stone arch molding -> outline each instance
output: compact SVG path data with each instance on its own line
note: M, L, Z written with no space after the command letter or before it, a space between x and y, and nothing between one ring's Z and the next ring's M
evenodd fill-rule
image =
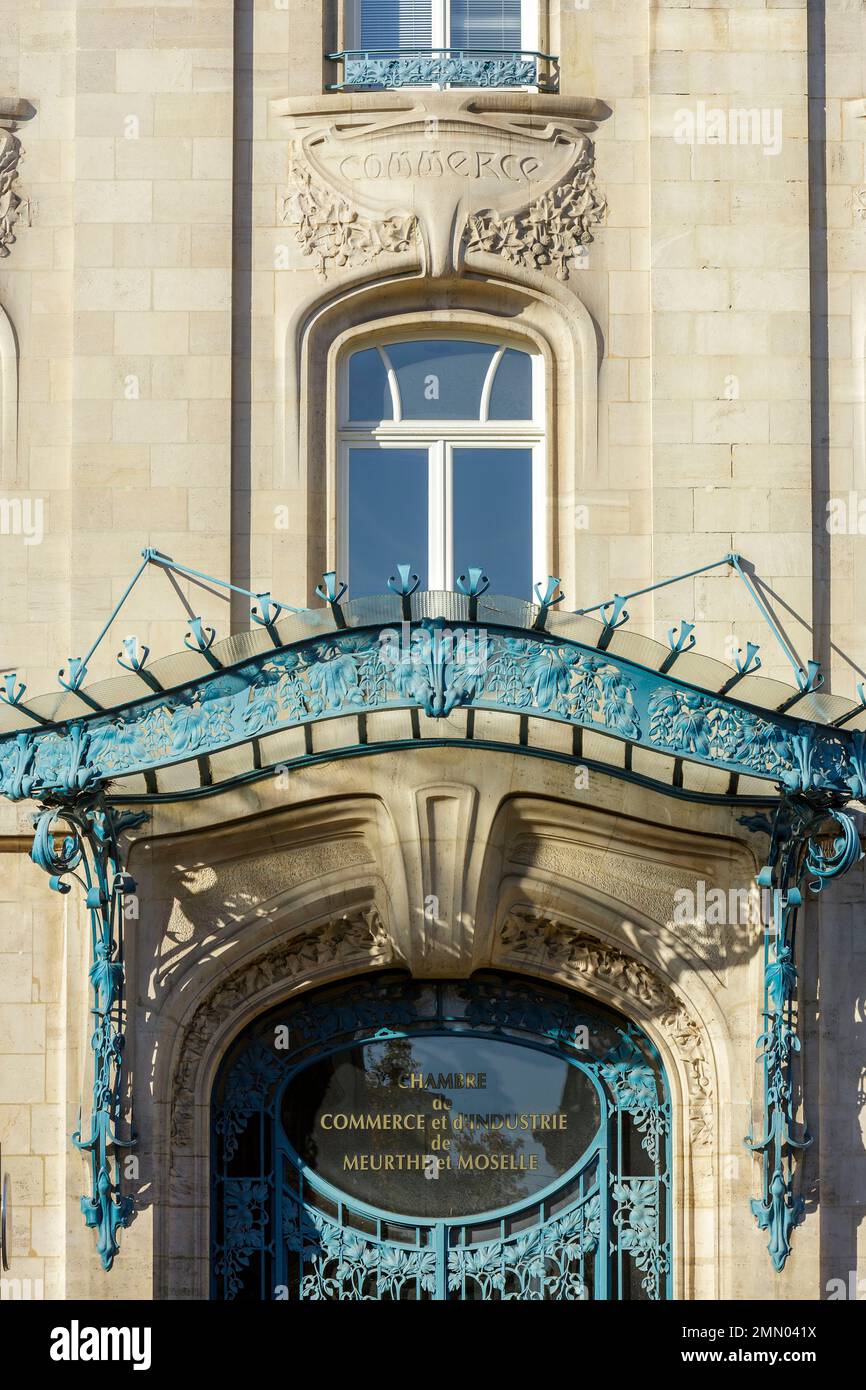
M324 920L270 946L219 978L193 1011L181 1031L171 1090L171 1140L174 1153L188 1151L193 1142L196 1105L207 1104L212 1067L207 1066L241 1027L271 1004L348 975L401 964L377 906L372 903Z
M376 903L371 903L314 924L262 950L217 979L181 1026L171 1090L171 1140L174 1153L188 1151L194 1141L195 1107L207 1103L210 1082L219 1057L234 1034L261 1011L282 999L364 972L405 965ZM509 911L495 936L489 965L527 975L541 976L599 998L659 1032L679 1061L688 1080L690 1138L693 1145L705 1148L713 1145L715 1092L711 1055L701 1025L682 996L648 964L582 927L556 919L529 904L518 904Z
M494 946L494 962L502 967L555 980L577 990L594 994L658 1033L678 1061L686 1081L689 1139L693 1147L708 1149L713 1146L716 1093L712 1055L699 1020L681 994L645 962L582 927L561 920L527 903L512 906L498 930Z
M512 264L567 279L605 214L606 202L596 183L592 117L600 114L598 102L559 100L555 108L539 107L548 119L540 120L531 105L524 110L478 94L419 92L394 104L355 98L350 110L344 98L275 102L271 109L291 141L289 184L281 214L323 280L345 268L368 267L381 257L420 256L426 274L439 277L461 267L466 257L493 254Z
M4 308L0 304L0 475L5 479L14 479L17 473L19 392L18 385L18 345L12 323Z
M332 567L337 528L336 378L342 353L351 344L387 333L417 333L420 323L435 324L438 331L484 332L523 341L541 352L547 364L546 422L550 468L556 460L558 506L550 509L548 547L551 563L567 590L574 591L577 574L577 526L575 509L581 489L596 477L598 441L597 386L599 343L596 323L578 296L551 280L542 285L528 283L533 277L519 268L506 280L497 260L498 276L454 277L433 310L425 300L424 279L418 275L344 286L303 306L286 306L286 317L278 336L284 373L278 405L281 439L275 478L276 486L297 486L308 498L308 584L311 593L323 570ZM312 390L315 381L329 383L324 393Z

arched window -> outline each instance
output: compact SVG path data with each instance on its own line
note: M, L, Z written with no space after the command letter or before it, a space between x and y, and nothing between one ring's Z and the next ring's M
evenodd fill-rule
M397 976L365 977L303 996L257 1019L229 1048L214 1089L212 1115L212 1297L229 1300L574 1301L665 1300L671 1294L671 1103L658 1052L639 1026L579 995L518 978L484 974L467 981L410 981Z
M410 563L426 589L449 589L470 566L483 566L495 592L530 599L534 582L546 575L543 359L510 343L438 336L380 343L351 353L342 377L339 450L339 562L354 597L382 592L395 563Z

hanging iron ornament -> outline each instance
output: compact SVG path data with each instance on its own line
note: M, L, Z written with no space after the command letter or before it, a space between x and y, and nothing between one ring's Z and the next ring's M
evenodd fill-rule
M121 1138L117 1130L123 1117L124 982L123 935L124 900L136 891L135 881L123 871L118 837L147 818L144 813L121 812L105 805L100 795L89 794L77 801L44 807L38 812L31 858L50 875L50 888L65 895L71 891L70 877L82 885L90 921L92 963L89 971L94 1025L90 1043L93 1059L93 1093L89 1133L83 1135L82 1124L72 1137L77 1148L91 1157L91 1192L80 1199L87 1226L97 1229L97 1249L104 1269L109 1271L119 1249L117 1231L128 1224L132 1214L132 1199L122 1194L119 1151L133 1147L136 1137ZM58 848L58 828L62 824L62 838Z
M803 796L784 796L773 818L763 816L742 818L751 828L766 830L770 837L768 861L758 874L757 883L770 894L769 922L764 942L764 1028L757 1041L763 1070L763 1124L759 1138L750 1133L744 1141L748 1149L762 1158L762 1195L750 1202L759 1227L769 1233L768 1249L774 1268L781 1272L791 1251L791 1232L804 1216L806 1202L794 1187L794 1156L812 1144L811 1136L805 1126L800 1137L795 1133L793 1061L801 1047L796 1012L795 938L798 914L803 902L802 883L811 876L808 886L817 894L827 881L848 871L862 856L858 831L851 814L838 805L812 801ZM828 819L838 828L826 850Z

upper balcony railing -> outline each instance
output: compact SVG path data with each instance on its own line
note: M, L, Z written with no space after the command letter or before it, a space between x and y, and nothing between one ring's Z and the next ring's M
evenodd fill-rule
M343 81L331 85L330 90L383 90L410 87L436 87L518 89L532 88L552 93L558 90L558 58L552 55L526 50L519 51L490 48L405 48L348 50L326 55L343 66Z

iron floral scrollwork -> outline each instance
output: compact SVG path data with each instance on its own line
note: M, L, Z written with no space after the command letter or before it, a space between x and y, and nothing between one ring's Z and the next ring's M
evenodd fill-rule
M518 52L500 56L479 56L470 51L446 50L423 53L399 53L373 51L333 55L344 60L345 68L343 86L398 90L405 87L426 87L431 85L488 88L531 87L539 81L538 60L535 54Z
M788 794L854 796L866 785L866 742L861 731L830 729L768 712L760 714L725 698L692 690L592 647L522 629L490 628L471 622L452 630L442 618L425 618L398 628L352 629L274 650L166 693L145 697L115 711L0 738L0 792L14 799L68 797L103 787L111 778L165 766L228 748L265 734L322 719L390 708L419 708L432 718L445 718L457 708L490 709L557 720L609 734L655 751L779 783Z
M81 1208L87 1225L97 1231L97 1247L103 1267L109 1271L119 1249L118 1230L128 1225L132 1215L132 1199L122 1194L118 1152L135 1144L134 1134L124 1140L117 1132L124 1110L122 1061L125 1038L122 1030L124 974L122 940L124 898L137 886L123 870L119 839L123 832L141 824L146 815L114 810L95 795L41 808L36 820L32 859L50 875L50 887L63 894L71 891L70 875L82 885L90 921L92 962L89 970L94 1024L90 1043L94 1061L93 1094L89 1132L85 1137L81 1128L72 1136L74 1145L91 1158L91 1193L81 1197ZM80 738L69 777L71 781L87 782L86 739ZM59 846L56 838L58 821L66 828Z
M224 1185L223 1199L225 1208L224 1238L215 1256L214 1269L224 1281L227 1299L234 1299L242 1288L242 1271L248 1267L253 1256L265 1248L267 1241L267 1230L270 1218L270 1187L265 1180L227 1179Z
M300 1254L306 1271L301 1279L301 1298L312 1301L364 1301L399 1300L406 1284L413 1283L420 1294L432 1293L435 1287L436 1255L433 1249L405 1248L372 1240L358 1232L340 1227L315 1210L297 1201L292 1194L286 1194L283 1216L283 1238L287 1250Z
M659 1186L656 1178L618 1178L612 1180L612 1196L615 1204L613 1220L618 1231L620 1248L627 1252L643 1275L642 1286L650 1299L658 1299L662 1278L668 1272L670 1259L668 1245L660 1239L660 1199Z
M468 1282L483 1300L547 1301L552 1300L574 1301L588 1299L589 1291L582 1272L584 1257L596 1250L600 1238L601 1222L600 1202L597 1195L556 1218L514 1238L485 1242L479 1245L452 1248L448 1253L448 1285L450 1291L464 1293Z
M661 1142L670 1129L670 1118L667 1106L660 1103L655 1073L636 1048L621 1043L600 1068L600 1074L611 1090L621 1111L631 1115L636 1129L642 1136L641 1145L653 1163L659 1162Z

